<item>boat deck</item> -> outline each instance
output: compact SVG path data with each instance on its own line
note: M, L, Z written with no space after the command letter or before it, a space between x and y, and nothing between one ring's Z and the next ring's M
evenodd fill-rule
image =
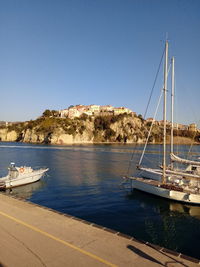
M125 177L128 179L132 180L136 180L144 182L148 184L150 184L154 186L159 186L161 183L158 181L150 179L148 179L140 177Z
M153 186L160 187L162 187L162 186L161 182L156 180L148 179L140 177L124 177L127 179L141 181L147 184L149 184ZM190 193L194 194L199 195L198 191L193 190L196 188L192 188L191 190L182 188L183 189L182 192L189 194L192 194ZM177 188L177 190L176 189L175 187L170 189L173 190L177 191L179 191L181 190L178 190L178 187ZM169 184L167 183L165 184L170 186L170 182ZM164 187L162 188L165 188L165 187ZM166 190L167 188L166 186L166 188ZM171 188L168 188L169 189Z

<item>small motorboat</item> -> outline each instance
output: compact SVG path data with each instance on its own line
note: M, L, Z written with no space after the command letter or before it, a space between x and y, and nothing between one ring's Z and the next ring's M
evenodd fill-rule
M0 180L0 190L4 190L6 189L15 187L27 184L33 183L41 179L42 176L49 170L48 168L32 169L32 167L22 166L24 167L17 167L16 168L15 163L10 163L10 165L8 168L8 172L7 176L1 177Z

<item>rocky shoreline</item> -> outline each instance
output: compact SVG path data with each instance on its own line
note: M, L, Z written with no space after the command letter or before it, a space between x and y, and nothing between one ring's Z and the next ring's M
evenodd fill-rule
M47 137L41 135L39 136L30 134L28 139L27 137L22 140L18 140L18 136L16 132L14 131L5 133L5 131L2 133L1 129L0 132L0 141L3 142L17 142L33 144L42 144L63 145L71 145L78 144L76 145L83 144L145 144L145 140L141 140L138 142L132 142L130 141L126 142L122 142L114 141L116 142L106 141L101 141L95 142L91 140L81 140L81 138L75 138L74 139L72 135L63 134L58 136L52 136L51 140L46 141ZM181 137L175 137L174 140L174 144L177 145L191 145L191 143L198 145L200 144L199 142L194 142L191 138ZM152 142L149 144L152 144L159 145L163 143L159 142ZM170 144L169 137L167 143L168 144Z

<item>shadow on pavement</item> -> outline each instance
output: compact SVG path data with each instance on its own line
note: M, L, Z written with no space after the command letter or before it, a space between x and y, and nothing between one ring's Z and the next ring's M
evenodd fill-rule
M185 267L188 267L188 265L186 265L183 263L169 256L164 253L160 252L162 254L170 258L173 261L168 261L164 264L161 262L152 257L141 250L137 248L132 245L128 245L127 248L134 252L136 254L143 258L153 262L161 265L162 266L168 266L174 263L175 265L176 263L181 265Z
M135 253L135 254L139 255L139 256L144 258L155 263L159 264L163 266L166 266L163 264L159 261L158 261L152 257L145 253L139 249L133 246L134 245L129 245L126 247Z

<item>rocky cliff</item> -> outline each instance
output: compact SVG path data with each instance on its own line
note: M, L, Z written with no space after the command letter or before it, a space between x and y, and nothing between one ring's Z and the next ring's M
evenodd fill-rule
M50 117L42 117L35 120L22 123L16 123L3 128L1 125L0 132L0 141L12 141L32 143L61 144L91 143L111 142L132 143L144 143L148 134L149 124L139 116L123 114L124 115L112 116L103 116L93 117L83 116L79 118L71 119L67 118L65 119ZM154 125L150 139L150 143L162 142L162 129L158 126Z

